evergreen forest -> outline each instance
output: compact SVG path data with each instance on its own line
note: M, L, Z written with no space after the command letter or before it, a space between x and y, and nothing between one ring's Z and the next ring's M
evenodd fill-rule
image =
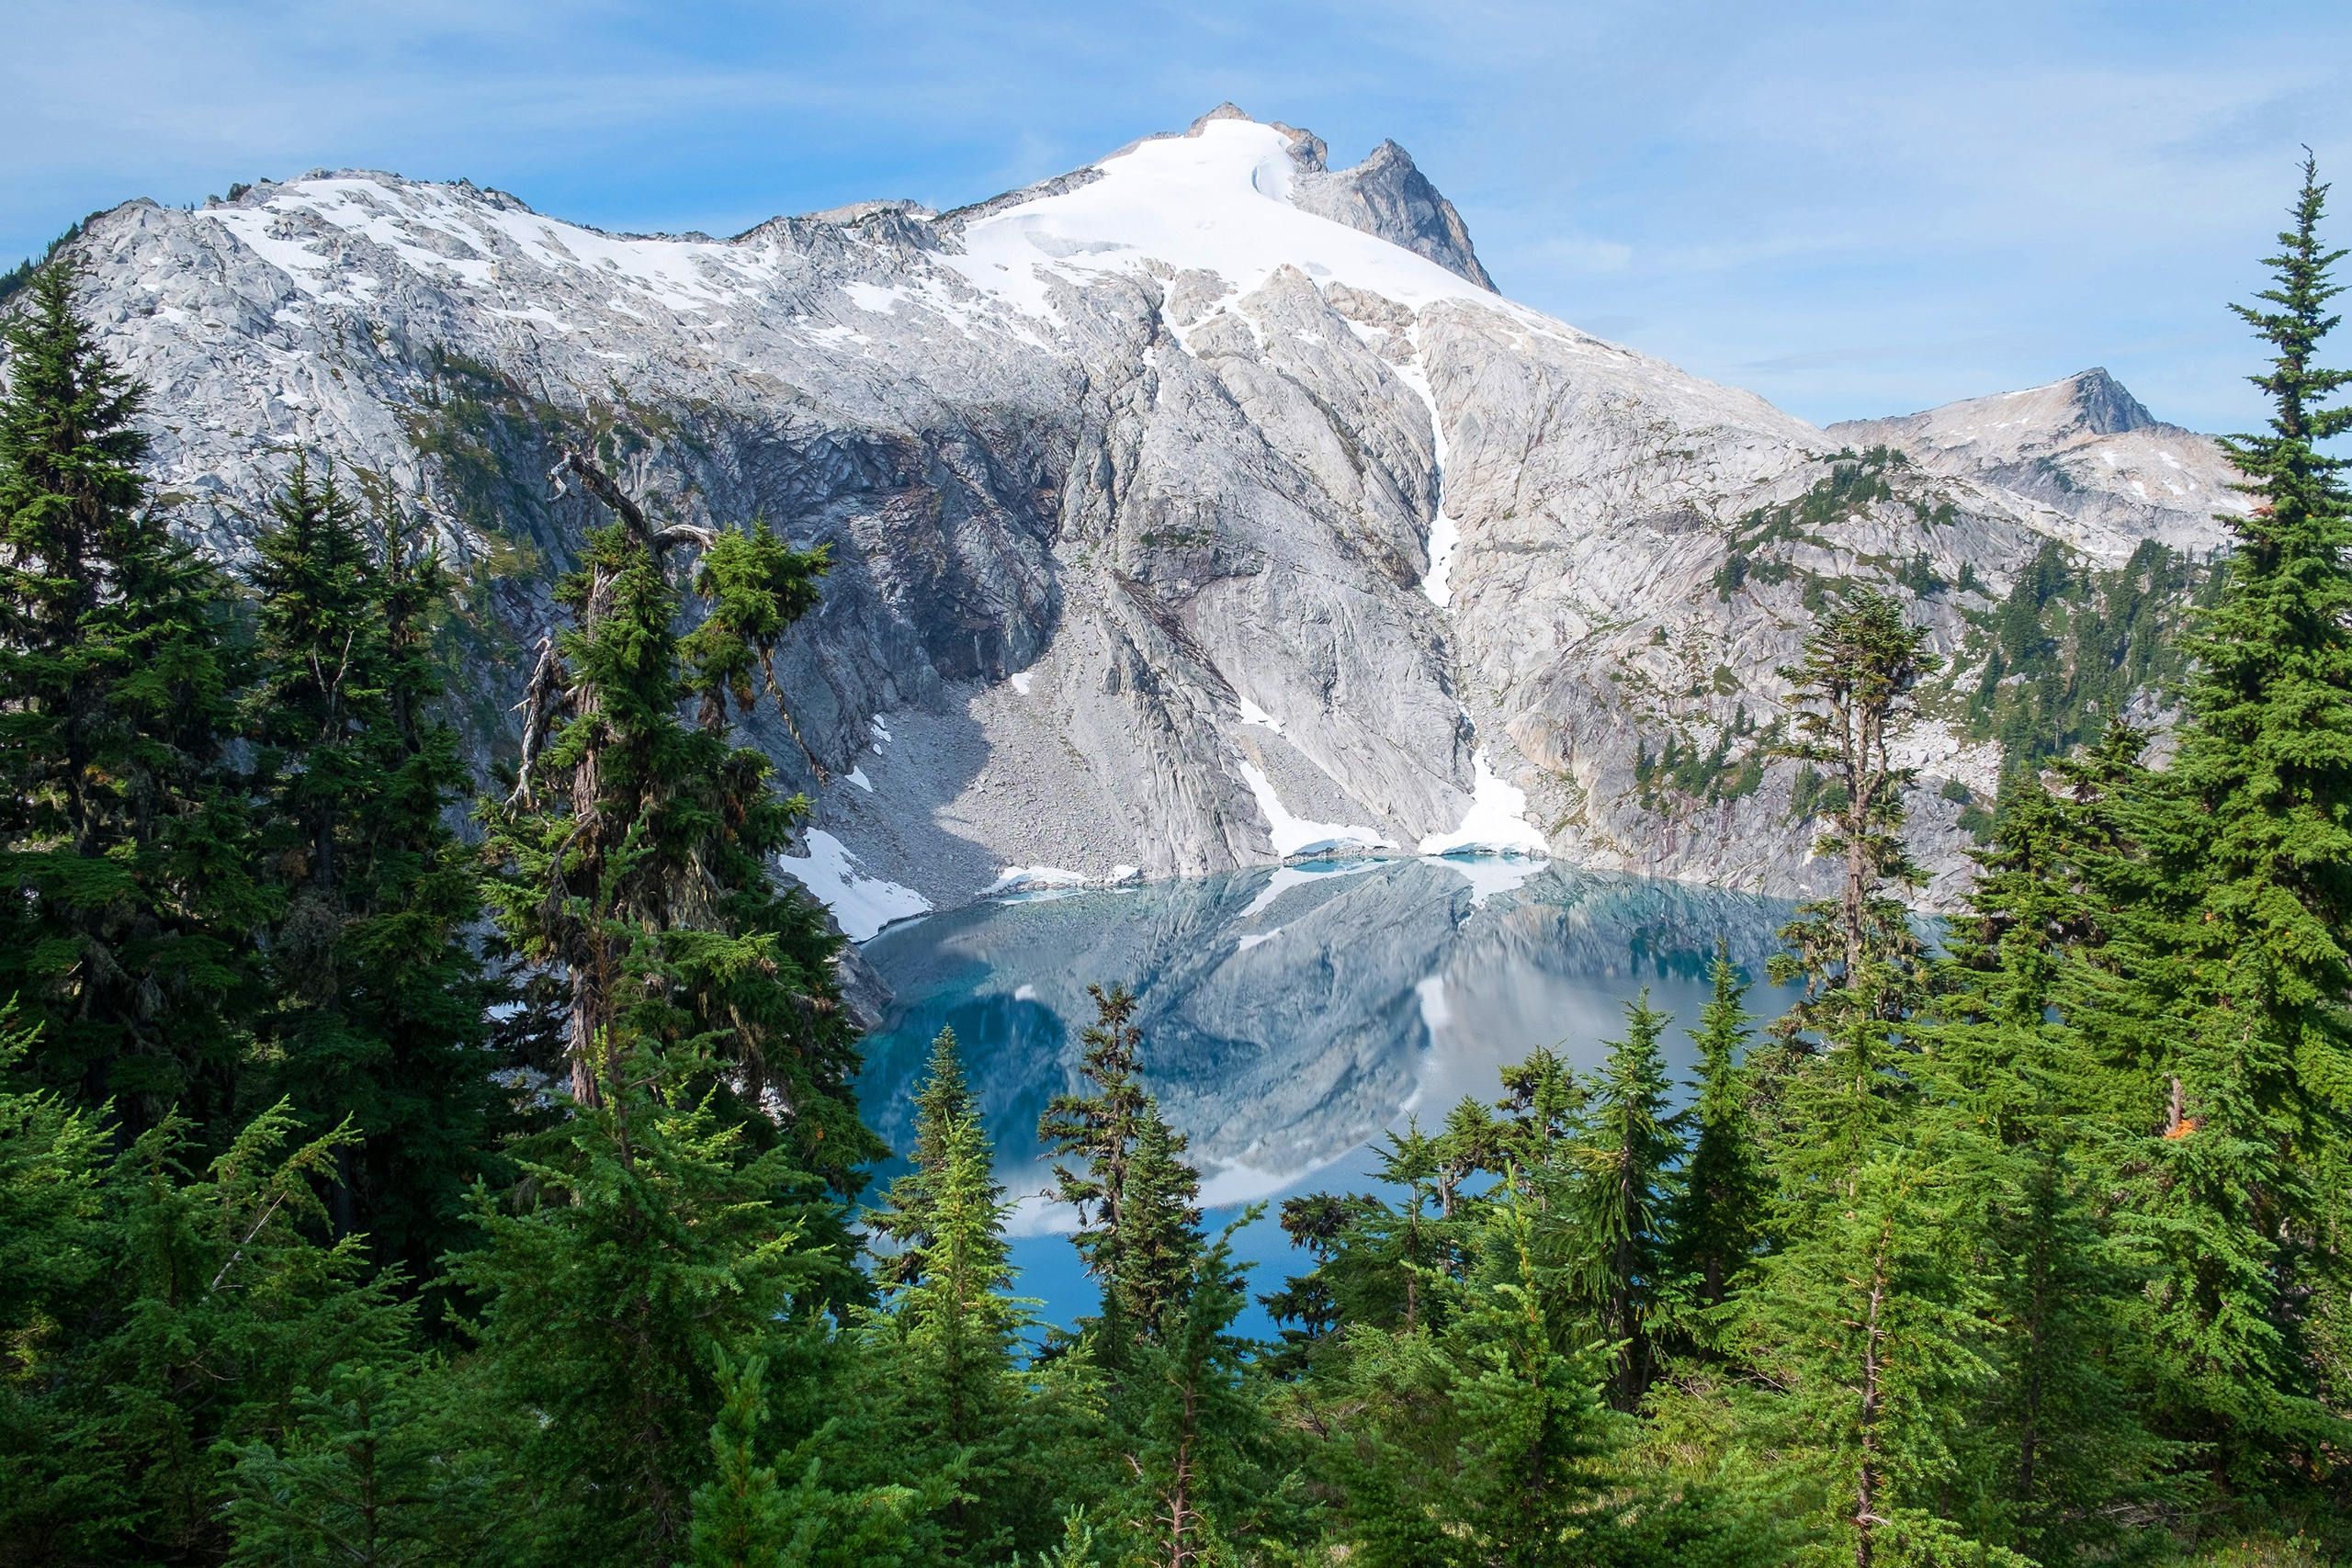
M1065 1331L1020 1296L1005 1234L1010 1203L954 1035L934 1043L906 1175L869 1184L885 1149L852 1092L861 1059L825 911L771 869L807 816L735 727L775 692L776 644L818 603L828 562L763 526L663 524L582 453L559 470L605 518L558 590L564 627L532 652L517 752L482 777L458 744L434 649L452 577L421 536L319 459L295 467L234 572L178 539L143 469L143 399L78 315L71 247L29 275L11 306L0 429L0 1563L501 1568L1333 1565L1359 1568L2311 1565L2352 1559L2352 494L2331 443L2352 428L2321 346L2335 321L2321 185L2310 166L2248 325L2270 423L2226 445L2255 505L2191 622L2164 733L2113 724L2060 752L2015 747L1967 908L1931 942L1909 912L1900 740L1939 663L1897 599L1862 589L1825 605L1791 682L1794 713L1754 744L1817 775L1835 895L1799 908L1771 972L1803 998L1770 1022L1749 1011L1751 976L1719 956L1689 1083L1667 1067L1668 1018L1636 995L1595 1071L1540 1050L1434 1122L1390 1134L1375 1189L1285 1201L1296 1273L1256 1279L1206 1220L1185 1135L1161 1114L1130 976L1101 976L1081 1069L1040 1124L1100 1310ZM1255 1298L1279 1337L1239 1333Z

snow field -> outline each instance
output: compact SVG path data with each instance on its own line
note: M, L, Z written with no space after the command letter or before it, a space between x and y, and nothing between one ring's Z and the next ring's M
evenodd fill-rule
M868 941L888 924L931 910L934 906L921 894L901 885L858 874L856 857L834 835L813 828L805 833L808 855L778 857L779 869L797 881L831 911L845 935L855 943Z

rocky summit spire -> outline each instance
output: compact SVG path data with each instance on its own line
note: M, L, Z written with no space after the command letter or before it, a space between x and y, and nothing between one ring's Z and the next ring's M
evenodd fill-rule
M1476 254L1467 228L1455 208L1418 168L1408 152L1394 140L1385 140L1354 167L1331 172L1327 165L1328 145L1312 132L1275 124L1293 138L1293 154L1300 168L1290 194L1294 206L1375 236L1419 254L1487 290L1499 292Z
M2145 407L2103 367L2095 367L2073 377L2075 405L2088 431L2099 435L2113 435L2150 427L2159 423Z
M1408 152L1393 140L1385 140L1360 164L1336 172L1328 166L1329 145L1312 131L1272 120L1268 126L1289 139L1295 169L1289 190L1289 201L1300 209L1354 229L1415 253L1490 292L1500 292L1476 255L1468 230L1456 209L1417 167ZM1214 121L1238 120L1257 123L1247 112L1227 100L1198 118L1182 135L1197 138Z

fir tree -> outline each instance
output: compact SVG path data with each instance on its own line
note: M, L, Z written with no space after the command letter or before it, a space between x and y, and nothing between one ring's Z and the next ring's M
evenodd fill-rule
M2169 770L2129 780L2120 817L2127 842L2098 866L2110 934L2113 1019L2098 1026L2104 1046L2135 1071L2134 1221L2164 1258L2148 1326L2167 1371L2158 1402L2172 1436L2218 1444L2217 1474L2254 1486L2277 1461L2314 1442L2319 1382L2299 1303L2335 1269L2320 1235L2328 1201L2313 1184L2352 1129L2352 966L2343 939L2352 903L2352 494L2323 443L2352 428L2352 409L2321 407L2352 378L2314 363L2333 325L2332 253L2317 238L2326 191L2310 164L2260 305L2237 309L2274 351L2267 372L2253 378L2273 403L2268 433L2226 443L2254 507L2223 519L2237 536L2217 602L2198 615L2186 647L2195 662L2178 752Z
M1185 1258L1186 1275L1166 1305L1157 1339L1137 1348L1118 1415L1129 1445L1124 1457L1134 1480L1130 1515L1136 1559L1164 1568L1193 1568L1233 1560L1234 1550L1265 1529L1270 1513L1280 1506L1279 1475L1266 1472L1272 1419L1241 1340L1229 1332L1247 1298L1229 1253L1233 1233L1261 1212L1253 1209L1216 1239L1194 1247Z
M1627 1038L1612 1044L1574 1149L1575 1179L1566 1205L1572 1289L1594 1312L1604 1343L1611 1347L1610 1398L1620 1410L1632 1410L1646 1388L1652 1369L1647 1323L1666 1271L1666 1210L1676 1190L1674 1168L1681 1153L1678 1117L1668 1112L1668 1077L1658 1042L1669 1017L1647 1006L1647 990L1626 1007Z
M974 1100L957 1052L953 1028L943 1028L933 1043L922 1086L916 1097L915 1145L910 1155L912 1169L892 1181L881 1205L864 1216L868 1231L898 1243L898 1250L877 1258L876 1275L885 1283L907 1287L919 1282L926 1251L933 1239L938 1200L935 1190L947 1168L946 1140L956 1122L975 1114Z
M1986 1314L1999 1331L1983 1348L1991 1372L1960 1443L1961 1463L1982 1503L1968 1515L1973 1533L2045 1562L2131 1553L2122 1511L2156 1496L2155 1477L2172 1451L2144 1430L2131 1385L2147 1349L2134 1332L2135 1297L2148 1278L2104 1195L2114 1189L2115 1130L2105 1123L2115 1081L2097 1067L2076 1021L2100 1008L2101 980L2090 964L2098 930L2075 863L2076 830L2038 779L2017 780L1989 848L1975 852L1980 870L1933 1020L1916 1022L1933 1052L1915 1066L1928 1083L1925 1114L1951 1121L1947 1145L1969 1155L1955 1168L1970 1225L1981 1238Z
M1012 1532L994 1493L1010 1458L1006 1438L1016 1416L1015 1350L1031 1320L1024 1304L1009 1298L1013 1273L1002 1227L1010 1208L993 1174L991 1150L975 1117L954 1113L944 1128L933 1179L931 1226L912 1283L902 1287L892 1303L905 1353L902 1359L918 1423L944 1463L961 1451L966 1485L942 1518L951 1551L960 1560L976 1559L1001 1547Z
M1451 1220L1460 1190L1476 1173L1499 1173L1504 1156L1506 1132L1486 1105L1466 1093L1448 1114L1434 1148L1434 1168L1441 1215Z
M767 1412L766 1359L754 1355L733 1363L721 1353L714 1363L722 1401L710 1434L712 1474L693 1495L692 1562L697 1568L923 1568L941 1560L941 1542L923 1518L954 1493L954 1473L932 1477L923 1488L889 1484L835 1489L826 1483L825 1450L835 1446L835 1424L830 1423L773 1465L760 1463L756 1440ZM797 1478L788 1487L779 1481L779 1469Z
M1866 587L1825 615L1805 642L1801 663L1780 670L1800 708L1797 739L1780 753L1826 769L1834 788L1827 826L1814 852L1843 863L1839 897L1801 905L1798 919L1781 932L1795 955L1775 961L1775 978L1805 978L1808 1002L1828 988L1850 990L1860 984L1866 964L1906 961L1918 950L1900 903L1886 888L1915 886L1923 879L1902 841L1903 794L1917 772L1894 765L1892 749L1917 713L1917 687L1941 667L1938 657L1926 651L1927 629L1908 623L1898 601ZM1815 1022L1813 1009L1791 1014L1792 1028Z
M1695 1277L1699 1302L1709 1308L1724 1303L1732 1280L1753 1260L1766 1189L1741 1057L1753 1035L1752 1017L1745 1008L1747 986L1721 945L1709 969L1713 994L1691 1037L1699 1049L1698 1077L1690 1086L1697 1092L1689 1114L1697 1127L1687 1170L1672 1211L1673 1256L1679 1272Z
M768 1362L757 1354L746 1357L739 1367L720 1350L714 1362L721 1404L719 1416L710 1433L714 1473L695 1490L692 1501L692 1561L697 1568L780 1568L793 1536L793 1519L773 1468L758 1462L755 1440L767 1406L763 1384Z
M339 1362L400 1363L413 1342L413 1310L397 1302L355 1237L322 1247L313 1239L325 1216L314 1190L331 1177L341 1130L283 1152L298 1122L283 1102L244 1125L197 1177L189 1169L193 1128L175 1113L141 1135L107 1171L92 1238L99 1265L63 1332L40 1349L48 1379L17 1412L43 1439L15 1463L0 1494L37 1516L14 1519L18 1539L47 1537L62 1561L179 1561L223 1556L232 1544L230 1525L218 1506L243 1443L281 1441L300 1418L301 1390L326 1388Z
M1415 1121L1403 1131L1391 1134L1380 1158L1379 1180L1385 1185L1404 1190L1400 1202L1364 1199L1334 1242L1331 1258L1317 1270L1330 1291L1340 1315L1346 1323L1409 1333L1444 1322L1444 1308L1435 1286L1460 1272L1463 1233L1471 1224L1467 1213L1453 1218L1442 1196L1443 1185L1438 1141L1422 1133Z
M494 1467L484 1456L450 1453L434 1408L435 1382L421 1368L366 1362L333 1367L319 1392L297 1390L292 1423L281 1436L235 1446L224 1514L235 1539L230 1562L257 1568L294 1562L336 1562L360 1568L436 1568L492 1556L503 1527Z
M831 963L840 945L805 893L779 886L768 862L788 845L808 802L775 798L763 755L729 743L729 705L750 702L750 671L769 657L785 626L811 603L824 552L794 551L762 526L713 532L677 524L659 528L593 464L573 452L567 469L622 520L590 536L584 569L564 579L558 594L576 624L544 649L528 685L523 753L512 795L485 807L492 902L506 937L527 964L565 979L572 1096L588 1106L628 1055L650 1043L704 1053L726 1065L721 1077L739 1104L777 1119L801 1161L845 1192L855 1188L855 1168L885 1152L859 1119L851 1085L859 1062ZM684 542L706 550L695 584L709 611L682 640L674 629L681 601L663 573L663 554ZM676 710L688 698L701 699L697 722L683 724Z
M1168 1125L1154 1098L1147 1098L1140 1119L1126 1184L1124 1219L1113 1275L1122 1293L1120 1314L1149 1334L1158 1333L1166 1315L1181 1303L1203 1246L1198 1172L1182 1159L1189 1139Z
M842 1296L846 1286L836 1209L781 1146L752 1153L741 1122L727 1124L716 1111L717 1090L694 1099L688 1080L695 1066L638 1054L533 1156L520 1161L525 1181L506 1203L482 1190L475 1200L484 1244L451 1258L451 1280L483 1305L472 1333L512 1449L514 1482L538 1514L546 1550L567 1562L668 1562L688 1547L689 1498L703 1474L710 1415L723 1403L714 1371L718 1359L763 1353L788 1326Z
M1181 1160L1188 1140L1169 1127L1136 1077L1144 1034L1133 1020L1137 999L1120 983L1107 990L1090 985L1099 1019L1082 1036L1087 1048L1080 1071L1096 1086L1092 1095L1056 1095L1039 1122L1039 1138L1051 1155L1083 1158L1084 1169L1057 1164L1055 1197L1079 1210L1081 1226L1074 1241L1089 1272L1102 1284L1102 1356L1114 1365L1128 1339L1157 1333L1163 1312L1178 1298L1200 1245L1197 1174Z
M266 876L286 891L284 912L271 926L266 967L277 998L259 1022L295 1103L322 1126L352 1120L363 1141L345 1150L329 1201L339 1232L366 1231L379 1258L400 1260L420 1280L463 1234L463 1187L483 1161L492 1094L483 1048L486 987L466 935L482 908L470 856L446 820L471 789L453 729L427 716L441 680L429 657L425 616L450 586L436 557L410 558L395 527L377 549L331 473L321 481L299 463L257 542L258 681L249 700L260 759Z
M1601 1396L1611 1371L1607 1346L1590 1337L1545 1276L1539 1259L1538 1217L1510 1181L1488 1215L1478 1292L1459 1332L1454 1390L1458 1450L1453 1482L1434 1502L1442 1534L1455 1540L1454 1560L1527 1568L1560 1562L1575 1551L1595 1497L1609 1483L1604 1461L1625 1434Z
M104 1264L102 1211L107 1137L99 1108L75 1108L53 1089L14 1092L8 1087L34 1044L34 1031L16 1028L16 1006L0 1007L0 1540L30 1559L70 1555L75 1537L104 1511L96 1506L107 1478L63 1462L62 1433L68 1418L60 1385L69 1352L67 1335Z
M1298 1324L1299 1327L1279 1329L1286 1348L1272 1362L1279 1374L1302 1371L1316 1346L1341 1323L1344 1314L1328 1269L1352 1242L1355 1226L1385 1206L1371 1196L1317 1192L1285 1199L1279 1213L1279 1224L1294 1247L1306 1251L1313 1265L1306 1275L1288 1277L1283 1289L1259 1299L1277 1325Z
M1498 1105L1508 1116L1497 1137L1488 1168L1499 1173L1507 1168L1516 1173L1515 1179L1541 1188L1544 1178L1562 1165L1589 1101L1589 1089L1554 1051L1539 1046L1519 1064L1502 1068L1499 1077L1506 1093Z
M1972 1277L1971 1230L1942 1151L1917 1141L1900 1122L1881 1128L1841 1170L1787 1171L1777 1224L1786 1237L1742 1303L1751 1361L1762 1385L1779 1392L1750 1430L1819 1487L1831 1539L1859 1568L1870 1568L1884 1547L1897 1560L1935 1557L1954 1549L1979 1555L1935 1506L1957 1468L1953 1450L1962 1402L1990 1372L1981 1350L1983 1292Z
M231 695L239 675L221 578L171 536L137 468L147 446L135 423L145 392L111 365L74 308L74 267L59 262L36 275L29 306L5 333L10 381L0 406L0 873L11 894L0 914L0 997L17 996L42 1030L35 1065L43 1079L94 1106L110 1098L129 1134L156 1123L178 1102L203 1122L232 1107L240 1017L253 1006L247 934L267 908L251 877L246 803L222 756L236 728Z

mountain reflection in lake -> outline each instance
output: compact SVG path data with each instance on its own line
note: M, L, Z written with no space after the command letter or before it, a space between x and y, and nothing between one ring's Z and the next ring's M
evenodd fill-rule
M1789 904L1708 888L1492 858L1328 862L979 905L888 930L863 949L897 998L889 1027L868 1039L860 1094L868 1122L900 1152L912 1145L913 1096L933 1036L953 1025L1016 1212L1019 1293L1044 1299L1046 1317L1063 1325L1099 1304L1064 1238L1072 1214L1039 1196L1050 1179L1035 1134L1038 1116L1053 1094L1080 1088L1081 1032L1094 1018L1086 986L1124 981L1138 995L1145 1081L1172 1124L1188 1134L1214 1227L1244 1203L1266 1201L1270 1213L1239 1239L1238 1256L1260 1261L1251 1290L1262 1294L1302 1268L1273 1223L1280 1200L1302 1190L1367 1187L1371 1142L1415 1116L1432 1128L1464 1093L1494 1100L1498 1069L1541 1045L1555 1046L1580 1070L1597 1066L1621 1028L1623 1005L1646 985L1653 1005L1678 1016L1665 1044L1679 1077L1694 1057L1687 1034L1707 997L1705 967L1720 939L1758 979ZM1749 1005L1767 1013L1785 1004L1759 985Z

